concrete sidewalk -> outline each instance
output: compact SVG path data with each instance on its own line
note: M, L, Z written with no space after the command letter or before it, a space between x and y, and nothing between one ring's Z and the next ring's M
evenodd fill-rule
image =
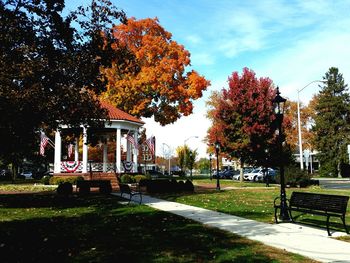
M214 227L234 233L252 240L259 241L267 245L275 247L299 254L321 262L350 262L350 243L336 240L328 236L326 229L317 229L303 225L289 223L277 224L269 224L243 218L192 206L182 204L163 200L143 195L143 204L147 205L156 209L175 214L186 218L191 219L209 226ZM333 237L346 234L339 232L332 233Z

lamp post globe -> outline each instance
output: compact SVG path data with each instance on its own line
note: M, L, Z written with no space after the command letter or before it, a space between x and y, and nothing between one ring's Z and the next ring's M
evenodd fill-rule
M215 142L216 159L217 163L216 167L216 171L217 183L216 190L220 190L219 172L219 157L220 145L218 141Z
M278 131L278 140L279 154L283 159L283 145L284 137L282 133L282 129L283 117L286 99L280 96L280 94L279 87L277 87L276 93L276 97L273 99L274 109L276 120L277 127ZM283 160L281 160L280 163L280 209L280 219L283 221L289 221L290 219L288 211L288 208L286 200L285 182Z

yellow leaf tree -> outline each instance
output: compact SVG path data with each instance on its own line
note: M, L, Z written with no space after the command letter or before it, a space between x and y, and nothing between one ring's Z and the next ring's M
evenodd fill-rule
M193 101L201 97L203 92L211 83L201 76L194 70L186 71L186 67L190 66L190 53L181 45L172 39L172 35L161 26L157 18L151 20L150 18L138 20L134 18L130 18L127 24L116 25L113 29L114 37L116 41L112 48L117 51L123 50L129 54L130 59L121 62L116 60L107 68L103 68L102 70L107 81L107 91L101 96L113 103L119 108L133 115L140 117L152 117L162 125L173 123L182 116L186 116L192 113L193 107Z

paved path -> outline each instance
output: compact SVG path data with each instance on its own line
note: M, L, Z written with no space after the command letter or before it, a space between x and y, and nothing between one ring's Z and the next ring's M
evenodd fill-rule
M260 241L267 245L282 249L308 257L321 262L350 262L350 243L336 240L332 238L328 237L326 229L317 229L307 226L289 223L277 224L269 224L243 218L192 206L182 204L163 200L143 195L143 204L147 205L156 209L179 215L191 219L209 226L216 227L245 237L252 240ZM338 236L346 233L336 232L331 236Z

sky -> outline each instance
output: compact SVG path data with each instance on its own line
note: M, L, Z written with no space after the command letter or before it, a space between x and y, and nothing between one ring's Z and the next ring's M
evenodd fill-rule
M319 91L318 83L307 84L316 80L321 80L330 67L338 67L347 84L350 79L350 0L244 0L111 0L117 7L125 11L128 17L134 17L138 19L158 17L160 23L168 32L172 33L172 39L183 45L191 53L191 67L212 83L204 93L201 99L194 101L194 110L192 115L179 119L176 123L162 127L150 119L143 119L148 136L154 135L156 139L156 155L161 156L167 155L170 147L173 156L177 147L186 143L192 150L196 149L200 157L208 157L206 151L207 145L203 142L211 123L206 117L207 110L206 103L211 93L228 87L227 78L235 71L241 73L243 68L247 67L253 70L258 78L263 77L269 77L280 90L283 97L296 101L298 97L298 90L304 89L299 93L301 102L305 104ZM86 2L76 0L74 4Z

